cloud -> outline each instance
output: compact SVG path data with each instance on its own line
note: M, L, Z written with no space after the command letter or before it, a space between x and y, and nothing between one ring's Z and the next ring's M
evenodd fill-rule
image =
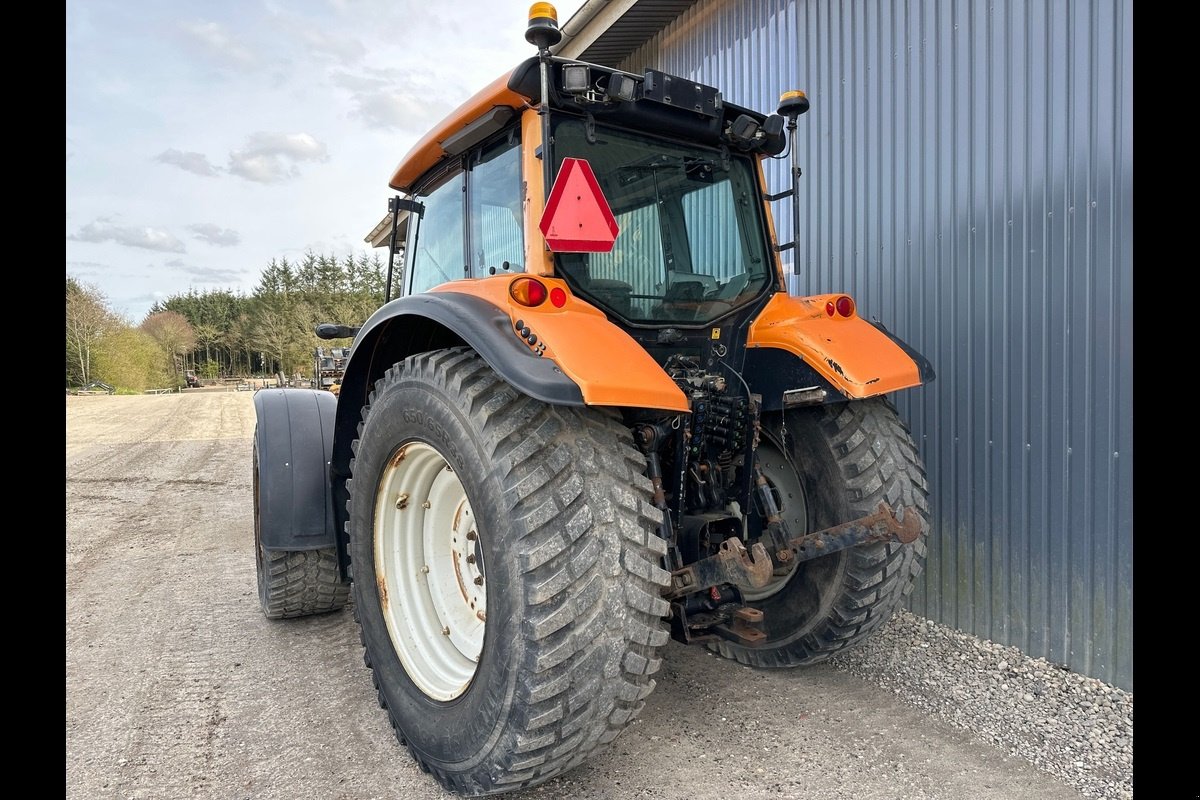
M352 36L334 34L328 31L309 28L298 31L299 36L305 43L313 54L319 56L328 56L343 64L352 64L361 60L365 50L363 43L358 39Z
M145 294L129 297L114 298L114 302L124 305L140 305L151 306L158 301L166 299L168 293L161 291L155 291Z
M204 154L196 152L186 152L173 149L168 149L156 156L155 161L174 166L191 173L202 176L215 176L221 173L220 168L212 164Z
M229 171L247 180L262 183L277 183L299 175L298 163L310 161L327 161L329 156L326 146L307 133L297 133L293 134L258 132L251 135L243 148L229 153Z
M244 277L243 271L234 269L199 267L188 267L183 270L199 282L222 284L236 281Z
M213 223L200 223L187 226L188 230L193 231L193 238L215 246L227 247L236 245L240 243L240 233L231 229L223 229Z
M195 283L224 284L241 280L245 274L244 270L228 268L198 266L186 263L180 259L174 259L164 262L164 266L172 268L186 275Z
M95 243L114 242L122 245L164 252L186 253L186 246L170 232L150 227L122 226L109 224L106 219L99 219L84 226L76 233L67 238L72 240Z
M370 91L375 91L387 86L391 81L399 78L399 74L394 71L368 70L362 73L352 73L339 70L330 73L331 80L335 85L353 92Z
M296 54L304 60L326 59L345 65L355 64L363 59L366 48L360 39L352 32L363 31L362 20L372 20L370 9L362 8L364 14L356 18L356 22L332 24L327 13L319 11L317 16L303 15L295 13L298 3L266 1L264 5L282 40L287 41L293 51L300 50ZM369 33L371 25L365 26Z
M253 51L239 42L219 23L196 20L180 24L182 31L208 55L224 66L239 68L246 68L256 66L258 61Z
M403 76L394 71L370 70L360 73L338 71L330 74L333 84L348 91L354 107L350 114L351 118L362 120L368 127L386 130L405 130L424 133L430 119L438 119L449 109L446 103L430 99L431 87L427 82L411 73ZM413 91L402 92L395 89L396 85L403 85Z
M380 129L406 129L415 130L426 124L428 109L414 99L393 91L381 91L368 93L358 93L353 97L356 107L350 117L360 119L370 127Z

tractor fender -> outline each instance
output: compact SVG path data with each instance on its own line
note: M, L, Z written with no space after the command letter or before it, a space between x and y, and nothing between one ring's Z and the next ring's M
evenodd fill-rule
M358 426L376 381L394 364L414 354L467 344L518 390L534 398L558 405L585 405L581 389L549 360L538 357L513 336L508 316L500 309L478 297L449 292L402 296L379 307L361 327L352 344L337 401L337 413L331 462L332 496L340 549L344 550L347 540L344 527L353 442L358 437Z
M522 342L513 335L509 315L480 297L454 292L416 294L398 298L379 308L363 325L356 337L349 356L340 396L346 400L365 400L375 379L394 363L410 355L434 349L463 344L469 345L507 381L524 394L555 405L585 405L581 389L548 359L538 357Z
M791 382L831 387L847 399L863 399L929 383L935 378L934 371L928 360L877 322L865 320L853 312L848 317L827 310L841 295L834 294L795 298L781 293L773 296L750 327L747 339L747 378L753 386L758 378L765 383L777 383L784 367L791 373ZM804 363L788 365L771 351L786 353Z
M501 377L523 394L553 405L589 405L655 408L687 413L689 402L674 382L638 343L607 319L602 312L571 293L563 280L538 275L549 290L562 289L565 299L561 307L547 301L534 310L512 302L509 288L514 281L531 278L525 273L446 283L429 292L401 297L381 306L364 324L353 341L337 404L337 418L331 462L332 492L338 531L343 531L352 445L375 382L394 364L414 354L465 345L475 350ZM346 535L339 533L340 545L345 545Z
M330 486L329 465L332 451L337 400L330 392L306 389L262 389L255 393L253 399L257 421L254 440L258 455L257 485L261 544L265 550L308 550L336 547L336 540Z
M468 344L502 377L521 393L553 405L594 405L650 408L688 412L688 402L682 391L642 347L593 306L570 294L564 281L541 276L539 280L549 288L564 290L564 305L557 307L546 301L540 308L523 308L510 299L509 285L524 276L498 276L486 279L455 281L429 292L397 298L378 309L361 328L353 344L341 388L339 408L356 409L364 405L374 382L393 364L415 353ZM336 448L340 449L344 422L340 414ZM355 430L359 419L355 410L352 423Z

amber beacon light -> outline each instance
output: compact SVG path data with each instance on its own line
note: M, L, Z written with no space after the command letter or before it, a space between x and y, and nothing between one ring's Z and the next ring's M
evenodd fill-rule
M548 48L561 40L562 35L558 27L557 13L555 7L551 3L540 2L534 4L530 7L528 25L525 36L526 40L540 49Z

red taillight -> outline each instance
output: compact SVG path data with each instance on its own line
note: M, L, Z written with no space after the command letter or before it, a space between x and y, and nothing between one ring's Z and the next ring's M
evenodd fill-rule
M854 301L848 296L843 295L838 297L834 300L827 301L825 308L827 315L831 317L835 316L835 313L843 317L850 317L855 311Z
M519 278L510 285L510 296L521 305L532 307L542 304L547 298L548 293L544 284L532 278Z
M565 291L562 288L556 287L551 290L549 296L550 301L556 308L561 308L565 305L567 298Z

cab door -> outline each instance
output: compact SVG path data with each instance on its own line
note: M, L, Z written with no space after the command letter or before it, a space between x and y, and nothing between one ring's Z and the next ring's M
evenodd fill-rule
M442 165L430 173L415 191L415 198L423 208L409 227L406 257L405 294L418 294L448 282L523 270L524 252L519 138L515 127L488 142Z

